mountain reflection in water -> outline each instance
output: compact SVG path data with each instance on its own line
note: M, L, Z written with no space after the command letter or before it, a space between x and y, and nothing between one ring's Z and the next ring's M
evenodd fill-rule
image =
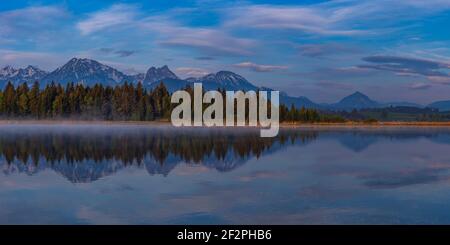
M32 175L42 170L49 168L61 174L72 182L90 182L114 173L126 167L143 167L150 175L157 174L168 175L177 164L200 164L210 168L214 168L221 172L230 171L244 164L250 158L260 156L283 145L288 139L293 143L300 141L304 143L317 137L315 132L304 132L286 135L281 134L279 138L260 138L258 129L240 129L236 130L216 129L178 129L162 126L148 128L143 126L52 126L38 125L34 126L4 127L0 128L0 167L4 174L23 173Z
M145 169L150 175L159 174L166 176L179 164L197 164L223 172L231 171L243 165L250 159L254 157L258 158L264 155L269 155L281 149L286 145L303 145L311 143L319 137L336 139L342 145L355 152L363 151L380 139L401 140L415 139L423 137L438 143L450 144L450 134L442 134L442 129L417 130L405 128L400 130L378 129L369 130L347 129L336 130L318 129L282 129L276 138L260 138L258 129L233 128L235 129L175 128L167 126L153 126L87 125L9 125L0 127L0 168L5 175L21 173L32 175L46 169L51 169L74 183L91 182L113 174L125 168L134 167Z
M91 125L85 124L0 124L0 224L450 224L450 155L450 129L437 127L317 127L283 128L276 138L260 138L258 128L175 128L168 126L95 123Z

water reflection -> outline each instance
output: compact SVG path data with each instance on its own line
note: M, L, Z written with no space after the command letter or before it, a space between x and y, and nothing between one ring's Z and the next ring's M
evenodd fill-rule
M230 171L244 164L248 159L272 152L288 142L299 144L304 144L316 137L317 132L282 133L279 138L260 138L258 130L248 129L237 130L215 129L176 129L163 126L149 128L142 126L69 126L24 125L4 127L0 128L0 166L4 174L23 173L30 175L49 168L63 175L71 182L91 182L130 166L143 167L150 175L157 174L168 175L177 164L199 164L216 169L221 172Z
M83 182L92 182L104 176L111 175L127 167L133 167L144 168L150 175L159 174L166 176L179 164L197 164L223 172L231 171L246 163L250 159L272 154L288 145L306 145L319 138L336 140L343 146L357 153L365 150L371 145L381 140L398 141L416 140L420 138L426 138L441 144L450 144L450 135L447 129L433 128L418 130L413 128L393 129L282 129L277 138L260 138L258 129L209 129L189 128L177 129L164 126L152 127L139 126L65 125L9 125L0 127L0 167L5 175L20 173L31 175L47 169L52 169L74 183ZM432 181L434 177L421 173L419 178L411 177L416 181ZM402 184L368 181L366 185L377 186Z
M74 125L0 125L0 202L0 224L7 224L184 224L341 224L450 223L449 193L450 189L450 129L441 128L320 128L282 129L277 138L260 138L258 129L176 129L164 126Z

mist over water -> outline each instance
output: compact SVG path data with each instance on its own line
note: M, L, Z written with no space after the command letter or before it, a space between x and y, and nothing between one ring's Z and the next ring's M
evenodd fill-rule
M0 223L6 224L247 224L347 224L450 223L449 192L450 162L450 130L442 128L314 128L282 129L276 138L260 138L258 128L174 128L170 126L158 126L118 124L107 125L99 124L0 124Z

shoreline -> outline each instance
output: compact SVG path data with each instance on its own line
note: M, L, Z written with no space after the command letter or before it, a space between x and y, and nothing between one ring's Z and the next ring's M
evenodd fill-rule
M358 128L365 127L369 128L386 127L450 127L450 122L404 122L396 121L394 122L375 122L371 123L357 122L333 123L280 123L280 128L325 128L329 127L344 128ZM58 125L76 125L74 124L83 125L89 124L98 125L118 125L161 126L169 126L172 124L168 121L116 121L94 120L29 120L25 119L21 120L0 120L0 125L12 125L16 124L23 125L32 125L34 124L49 125L53 124Z

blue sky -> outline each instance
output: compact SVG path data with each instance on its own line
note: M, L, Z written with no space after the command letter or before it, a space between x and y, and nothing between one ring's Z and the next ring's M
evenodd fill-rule
M24 66L31 64L49 71L63 64L73 57L83 57L95 59L127 73L143 72L151 66L161 66L166 64L180 77L198 76L221 70L230 70L242 75L255 84L281 90L295 96L306 96L318 102L332 102L355 91L360 91L379 101L409 101L428 103L437 100L450 99L450 0L404 0L390 1L386 0L286 1L221 1L215 0L169 1L42 1L1 1L0 6L0 65Z

